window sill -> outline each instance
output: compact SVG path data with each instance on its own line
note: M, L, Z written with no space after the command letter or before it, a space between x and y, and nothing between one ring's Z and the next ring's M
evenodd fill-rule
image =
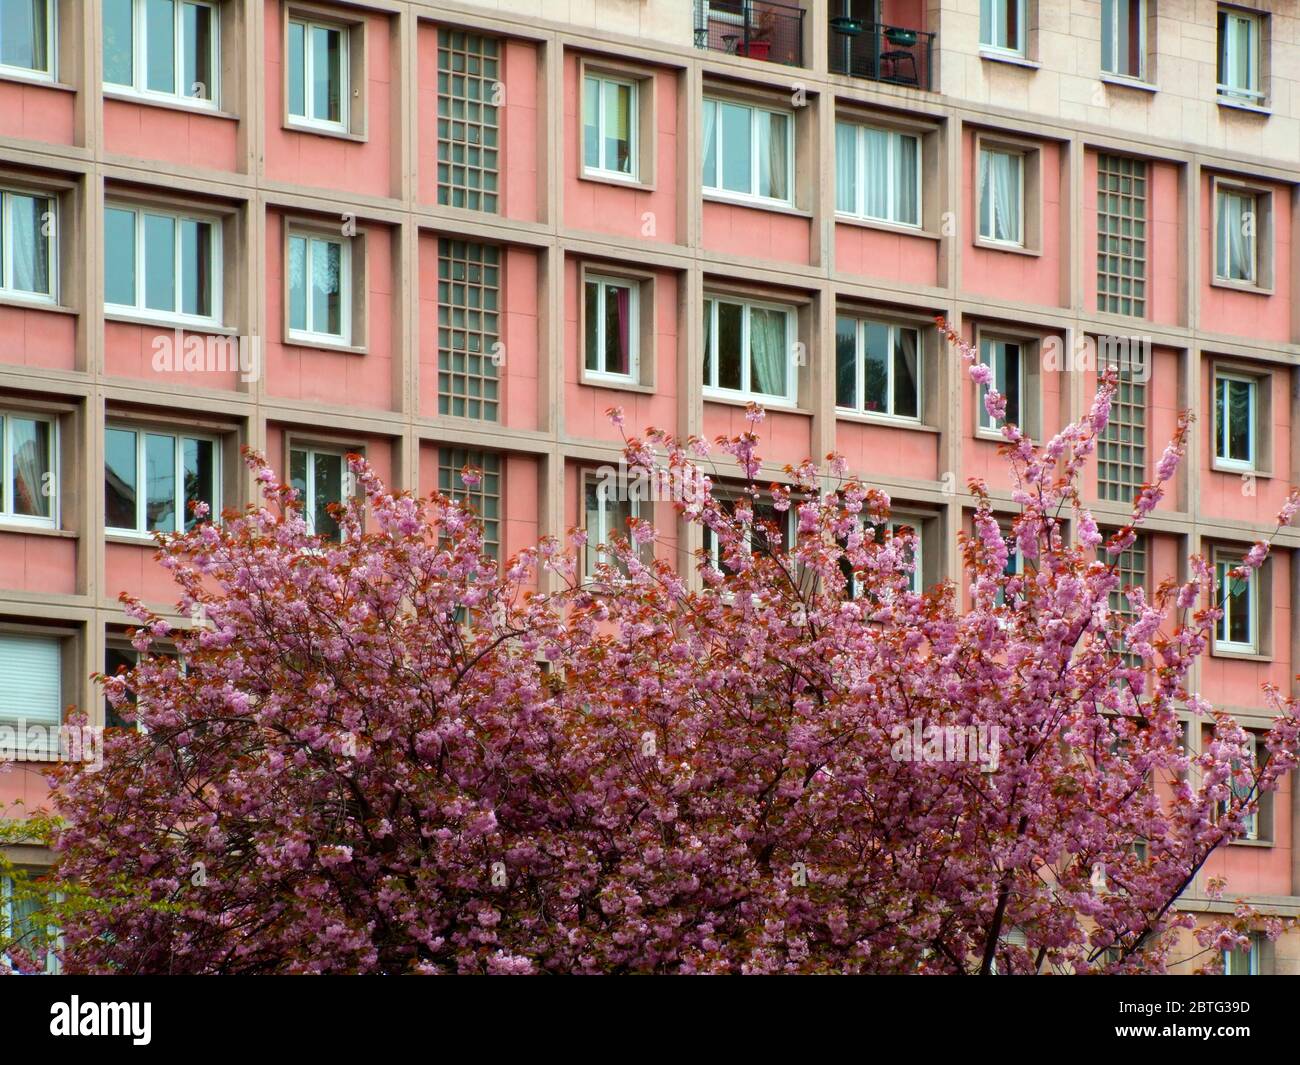
M240 335L237 328L213 322L207 322L145 313L135 314L122 310L111 310L105 309L104 320L136 325L155 327L172 331L178 330L189 333L234 336Z
M600 377L585 372L580 375L579 383L584 386L647 394L655 394L656 390L654 386L644 384L632 378Z
M929 240L937 242L944 238L934 232L900 223L896 223L836 213L835 218L835 223Z
M35 535L39 536L73 540L79 539L79 534L72 530L61 529L53 526L39 525L30 525L10 520L0 515L0 533L24 535Z
M630 176L620 176L616 173L596 170L590 170L583 168L579 175L579 180L583 181L642 192L656 192L656 183L644 181L639 178Z
M1271 108L1267 105L1255 103L1245 100L1219 94L1216 101L1220 107L1265 117L1271 116L1272 112Z
M358 143L365 143L369 138L363 133L355 133L345 129L325 127L284 119L281 126L286 131L303 134L311 134Z
M104 534L104 542L137 547L156 547L156 542L153 537L153 533L134 533L118 530L106 530Z
M729 195L711 190L703 191L702 199L706 202L712 202L730 206L735 206L799 217L811 220L812 213L788 204L737 195Z
M798 406L795 401L774 397L746 396L714 392L705 387L702 397L705 402L742 408L746 408L752 404L762 408L766 411L775 411L812 417L813 411Z
M978 54L982 60L1000 63L1034 71L1041 69L1041 64L1037 61L1029 59L1023 55L981 48Z
M837 407L835 413L836 420L846 422L925 433L938 434L942 432L940 428L917 421L883 415L874 415Z
M1273 662L1273 656L1256 651L1251 651L1244 649L1235 649L1222 647L1216 644L1211 644L1211 657L1233 660L1253 662L1262 664Z
M1263 296L1270 296L1275 294L1275 290L1271 287L1258 285L1250 282L1236 281L1217 277L1213 277L1211 281L1211 287L1248 294Z
M1274 847L1276 843L1272 840L1242 838L1230 841L1229 846L1239 846L1270 849Z
M1228 465L1216 458L1211 458L1211 471L1231 476L1250 476L1256 479L1270 480L1274 475L1272 471L1261 467Z
M169 98L138 93L118 88L110 89L106 85L102 93L105 99L182 112L187 114L202 115L229 121L238 121L239 117L235 114L221 110L217 106L198 101L188 102L182 97Z
M1021 245L993 241L986 238L976 237L973 242L974 246L982 249L1032 257L1042 257L1041 249L1031 248Z
M26 310L39 310L70 315L74 315L78 313L75 309L61 304L54 300L37 295L27 296L13 292L0 292L0 306L6 306Z
M7 81L56 90L76 94L75 86L59 81L51 74L38 71L26 71L22 68L10 67L0 68L0 81Z
M1134 78L1116 74L1101 72L1098 79L1104 84L1116 87L1134 90L1151 94L1158 93L1158 88L1155 84L1139 78Z
M368 350L366 346L359 346L346 343L341 340L332 340L327 337L319 337L286 333L284 341L285 346L303 347L347 354L366 355Z

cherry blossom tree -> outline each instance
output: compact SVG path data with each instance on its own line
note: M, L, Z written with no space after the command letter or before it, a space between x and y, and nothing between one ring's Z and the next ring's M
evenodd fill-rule
M1019 508L1009 546L984 484L972 482L973 531L961 540L965 580L912 591L913 533L888 530L889 499L833 457L788 469L785 485L759 483L762 410L750 409L750 430L715 446L653 430L625 440L629 467L707 486L676 505L681 527L708 541L687 574L645 556L656 530L642 520L612 538L594 572L579 572L584 536L545 541L497 566L469 507L448 497L389 493L359 457L349 458L364 498L338 510L343 539L328 543L310 535L295 494L251 454L265 502L158 542L193 627L178 628L129 598L140 665L103 683L117 712L141 727L110 736L102 770L57 769L59 876L80 901L61 916L69 972L756 973L797 972L1002 973L1162 971L1189 916L1173 905L1217 847L1241 835L1260 798L1296 766L1300 735L1296 703L1272 688L1262 694L1277 720L1254 760L1242 728L1187 686L1220 614L1212 568L1195 556L1186 582L1122 591L1116 561L1159 501L1182 456L1191 423L1184 417L1124 528L1105 540L1079 497L1080 476L1106 423L1115 380L1105 376L1088 415L1039 446L1007 424L1003 444ZM1209 969L1252 928L1277 936L1283 924L1246 910L1197 930ZM740 492L726 499L711 491L715 460L734 464ZM760 501L793 515L794 543L761 516ZM1213 730L1196 757L1186 751L1182 719ZM991 384L969 345L949 333L975 381ZM1237 576L1247 580L1269 553L1258 543ZM1001 419L1006 401L990 387L985 406ZM1019 552L1024 572L1007 573L1008 550ZM1293 494L1278 521L1288 525L1300 504Z

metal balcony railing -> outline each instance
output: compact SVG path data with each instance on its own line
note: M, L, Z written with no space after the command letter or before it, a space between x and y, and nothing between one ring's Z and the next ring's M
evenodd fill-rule
M804 8L768 0L694 0L694 41L697 48L710 50L793 66L804 66L803 32Z
M867 22L849 17L830 18L830 68L832 72L893 84L925 89L931 89L934 33Z

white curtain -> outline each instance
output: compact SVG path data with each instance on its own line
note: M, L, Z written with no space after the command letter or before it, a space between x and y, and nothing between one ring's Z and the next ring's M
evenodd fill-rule
M782 311L751 307L750 314L751 390L769 395L782 396L786 394L787 340L786 335L787 315Z
M836 123L836 211L848 214L857 214L857 127L844 123Z
M1219 214L1221 228L1219 246L1219 276L1236 280L1250 280L1253 273L1252 242L1248 230L1253 204L1251 197L1224 192L1220 194Z
M30 516L49 516L49 496L45 494L44 474L50 470L49 433L46 423L33 419L10 417L8 423L13 469L13 507L15 513Z
M15 287L26 292L45 293L50 292L48 241L42 232L43 216L51 207L48 199L11 194L9 198L13 256L14 260L13 277Z
M757 155L759 171L757 194L779 200L786 200L789 196L788 180L789 168L789 120L786 115L759 111L757 115Z
M703 137L702 142L704 147L703 184L706 188L719 188L717 169L717 147L715 138L717 127L717 103L712 100L705 100L703 110Z
M867 217L884 220L889 220L889 148L890 134L884 130L864 129L864 210Z
M1021 160L1019 156L1004 152L986 151L981 154L981 207L982 235L1001 241L1021 241L1020 201L1020 176Z

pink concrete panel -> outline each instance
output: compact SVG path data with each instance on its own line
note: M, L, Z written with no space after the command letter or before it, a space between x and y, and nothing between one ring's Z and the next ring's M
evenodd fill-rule
M709 251L749 258L804 264L809 264L811 252L811 223L807 218L778 211L711 201L703 203L703 245Z
M1271 452L1259 455L1263 467L1271 469L1271 477L1212 470L1214 445L1213 362L1207 358L1203 362L1200 409L1202 413L1193 430L1201 434L1202 476L1200 510L1204 515L1257 523L1271 527L1289 492L1294 476L1291 463L1290 388L1289 372L1284 371L1271 374L1266 379L1271 382Z
M813 455L811 436L812 418L808 415L796 412L767 409L765 418L755 430L759 440L758 453L762 461L782 465L799 463ZM710 402L706 400L704 404L702 437L712 442L719 436L731 437L740 435L754 428L746 419L745 406L728 403ZM713 459L718 475L724 477L738 476L738 468L730 457L716 452Z
M139 544L112 542L105 545L105 590L109 598L114 599L124 591L157 608L172 608L180 597L180 590L167 571L158 564L156 547L151 542Z
M836 426L836 449L848 462L850 477L862 477L869 483L873 475L886 474L890 476L934 480L941 477L939 453L940 434L922 429L914 429L844 420L838 420Z
M20 761L12 764L8 772L0 775L0 809L7 808L16 803L21 803L23 816L50 807L48 803L49 787L46 776L50 766L46 763Z
M390 15L379 12L365 14L366 65L367 81L364 88L367 119L364 140L284 128L284 48L280 4L264 5L266 71L265 76L265 169L269 179L317 186L376 196L389 196L393 192L392 161L392 126L396 105L390 80L391 50Z
M13 80L0 80L0 137L12 137L68 145L74 143L75 92Z
M654 391L648 392L593 385L582 381L584 352L580 330L582 290L579 278L579 261L570 257L565 266L565 408L566 435L579 438L593 438L618 442L622 439L619 430L611 424L605 412L612 407L623 407L627 434L640 435L649 425L673 431L677 421L677 317L678 277L671 271L656 271L654 278L655 329L654 334Z
M104 139L107 152L148 160L157 160L181 165L231 171L237 170L238 120L201 111L158 106L107 97L104 101Z
M237 390L239 386L238 338L120 321L105 321L104 363L107 374L166 382L181 390L191 388Z
M266 283L268 334L264 341L265 369L268 394L279 398L390 409L393 401L392 276L393 231L380 225L364 225L368 290L364 337L354 337L355 346L365 346L365 352L339 351L285 342L283 326L286 294L283 266L282 218L276 213L267 214Z
M1292 820L1292 796L1295 785L1294 777L1288 774L1277 791L1272 794L1272 846L1230 845L1213 853L1202 868L1202 880L1223 877L1226 881L1224 898L1233 899L1249 895L1287 896L1292 893L1290 870L1293 850ZM1203 731L1204 743L1210 742L1209 729Z
M1044 141L1041 147L1040 185L1041 189L1041 254L1034 255L977 246L978 220L977 160L974 131L968 130L963 135L963 186L966 247L962 272L963 286L972 293L1050 306L1061 305L1061 284L1063 232L1060 198L1060 149L1056 144Z
M0 364L48 369L71 370L75 368L77 316L44 309L13 306L0 304Z
M1271 292L1242 291L1213 284L1214 270L1214 201L1212 177L1206 173L1202 178L1202 196L1200 226L1201 261L1200 324L1204 331L1286 342L1291 339L1291 244L1292 238L1291 191L1288 186L1263 184L1271 189L1273 246L1271 250L1273 273ZM1270 255L1261 239L1260 249L1263 254Z
M39 534L0 531L0 588L9 590L57 594L76 594L76 568L78 541L72 539Z
M670 243L675 241L678 209L677 180L678 142L676 124L678 86L670 71L658 71L651 80L655 97L656 129L652 131L655 149L655 174L643 176L653 188L623 187L614 182L583 178L580 61L576 53L566 55L564 94L565 151L563 196L565 221L570 227Z
M860 225L841 223L835 226L836 269L842 272L902 282L914 285L934 286L938 284L939 258L939 242L931 238L887 231Z

